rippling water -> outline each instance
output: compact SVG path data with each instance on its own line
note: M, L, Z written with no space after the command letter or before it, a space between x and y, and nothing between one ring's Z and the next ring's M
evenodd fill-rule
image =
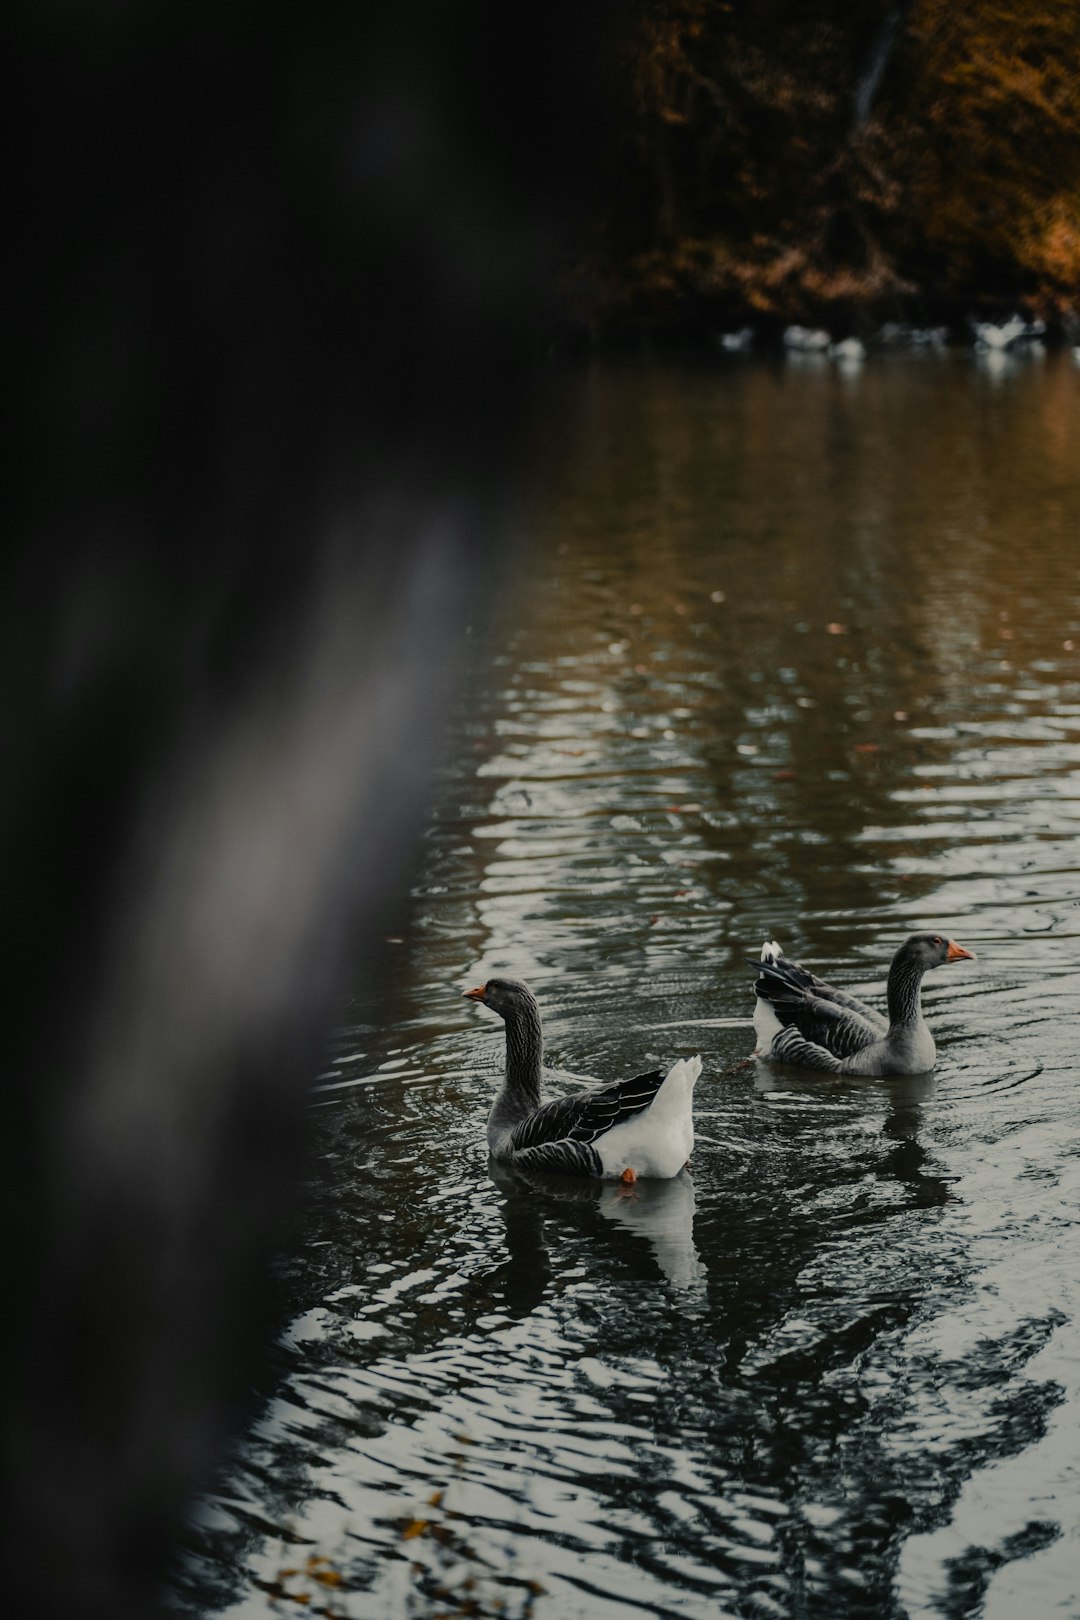
M311 1100L318 1145L302 1236L282 1271L294 1313L267 1372L268 1401L197 1513L175 1601L219 1615L607 1617L1072 1616L1080 1615L1080 1116L1076 1088L1080 752L1080 374L1066 358L981 365L969 356L895 357L846 376L823 366L599 370L584 380L572 463L534 527L451 740L447 777L385 999L357 997ZM457 997L496 969L527 978L540 996L552 1068L607 1079L700 1050L699 1142L689 1174L636 1189L489 1173L482 1127L502 1053L502 1024ZM890 953L910 930L932 924L978 952L978 961L932 974L924 995L940 1058L933 1075L889 1082L809 1081L752 1061L747 955L768 935L850 987L879 996Z

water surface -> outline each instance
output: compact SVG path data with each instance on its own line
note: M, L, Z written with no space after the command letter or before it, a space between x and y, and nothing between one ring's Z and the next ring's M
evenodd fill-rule
M358 993L311 1099L319 1145L301 1243L281 1266L293 1312L266 1376L273 1395L198 1510L176 1601L231 1620L311 1612L385 1620L450 1614L584 1620L684 1617L1074 1617L1080 1613L1080 1111L1076 1089L1080 778L1080 374L1067 357L996 362L955 355L878 358L849 376L822 365L600 369L583 379L570 466L539 514L457 720L413 904L383 999ZM699 1142L689 1174L634 1190L489 1172L482 1127L501 1057L502 1026L459 993L496 970L527 978L541 999L556 1090L700 1051ZM747 955L769 936L848 987L879 996L890 953L912 929L933 926L979 953L928 978L924 999L940 1053L934 1074L884 1083L811 1080L752 1061Z

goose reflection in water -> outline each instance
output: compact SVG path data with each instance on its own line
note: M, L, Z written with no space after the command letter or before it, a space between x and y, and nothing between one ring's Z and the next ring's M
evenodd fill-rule
M879 1179L893 1178L909 1187L914 1194L914 1204L923 1207L945 1204L955 1198L952 1188L959 1177L928 1174L922 1169L930 1155L918 1137L924 1125L923 1105L931 1098L936 1088L936 1075L926 1074L899 1078L888 1083L889 1111L882 1125L882 1135L894 1144L884 1157L878 1172ZM897 1206L906 1209L907 1203Z
M795 1070L784 1076L783 1089L778 1088L776 1074L764 1060L756 1058L755 1093L804 1117L803 1110L823 1109L829 1116L829 1126L823 1126L822 1135L827 1137L837 1111L855 1088L864 1094L880 1094L888 1107L881 1124L881 1141L875 1144L870 1166L879 1181L895 1180L915 1195L888 1205L878 1205L866 1219L883 1219L913 1206L928 1207L954 1201L957 1176L927 1173L924 1169L931 1152L919 1138L926 1126L925 1107L935 1097L940 1076L937 1071L870 1082L847 1079L838 1083L800 1077Z
M689 1288L704 1280L706 1272L693 1239L693 1225L696 1206L694 1183L687 1170L666 1181L640 1181L633 1186L519 1170L490 1159L488 1169L494 1183L505 1195L502 1207L510 1258L486 1279L489 1287L500 1280L508 1307L523 1315L542 1300L552 1276L552 1262L544 1231L544 1217L566 1216L572 1209L580 1211L595 1233L604 1233L604 1225L589 1218L597 1214L619 1232L606 1234L615 1239L619 1260L642 1280L657 1281L656 1273L675 1288ZM629 1243L622 1234L633 1234Z

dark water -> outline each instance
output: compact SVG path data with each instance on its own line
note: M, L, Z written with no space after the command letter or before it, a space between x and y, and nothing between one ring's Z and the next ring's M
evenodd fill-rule
M1080 1112L1075 1061L1080 1000L1080 372L1067 357L981 364L967 355L873 360L853 375L822 366L597 372L585 380L572 466L545 508L459 724L388 1000L358 998L313 1100L320 1143L303 1246L284 1266L296 1313L277 1351L275 1394L198 1513L179 1600L218 1615L614 1617L1073 1616L1080 1614ZM637 1188L490 1177L482 1139L503 1027L457 995L496 969L526 977L540 995L552 1067L610 1079L700 1050L699 1142L689 1175ZM915 926L949 930L980 959L932 974L924 996L940 1057L933 1075L891 1082L807 1081L753 1062L746 955L768 935L847 985L878 995L891 950Z

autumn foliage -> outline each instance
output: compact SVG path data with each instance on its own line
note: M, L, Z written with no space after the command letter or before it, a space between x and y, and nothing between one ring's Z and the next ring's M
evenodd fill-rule
M629 105L606 212L587 264L597 324L692 324L697 318L823 319L836 328L917 315L948 318L1021 300L1031 313L1068 320L1080 306L1080 6L1070 0L922 0L890 5L884 0L658 0L639 9L624 50Z

